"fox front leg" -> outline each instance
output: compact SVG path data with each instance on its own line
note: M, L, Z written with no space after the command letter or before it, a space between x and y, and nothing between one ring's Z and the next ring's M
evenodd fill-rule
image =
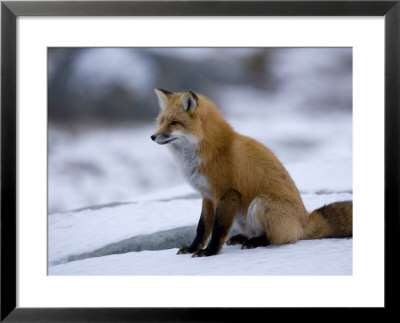
M221 250L226 237L228 234L232 225L235 216L240 206L240 201L241 197L239 193L235 190L228 190L220 199L215 212L214 221L211 239L207 247L203 250L199 250L194 253L192 257L199 257L215 255Z
M202 210L200 218L198 224L195 237L191 245L183 247L179 249L178 254L183 254L192 253L202 248L210 235L212 229L214 217L214 206L212 202L207 199L203 199L202 206Z

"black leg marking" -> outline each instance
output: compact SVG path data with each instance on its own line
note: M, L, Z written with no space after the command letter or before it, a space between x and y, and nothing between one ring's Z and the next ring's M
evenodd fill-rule
M191 245L183 247L179 250L177 254L183 254L192 253L201 248L202 246L205 235L205 226L204 221L202 217L200 217L197 228L196 235Z
M241 234L236 234L238 235L234 235L225 243L228 245L233 245L242 244L248 240L248 239L245 235Z
M223 245L225 239L232 225L234 217L239 207L240 201L240 194L235 190L230 190L222 196L216 209L213 226L211 239L207 247L203 250L199 250L194 253L193 257L211 256L217 254L221 249Z
M266 234L262 236L256 237L249 239L245 242L243 243L242 248L243 249L251 249L256 248L261 246L265 246L269 245Z
M193 255L193 257L198 257L215 255L219 252L221 245L220 241L223 234L224 229L220 224L218 220L218 217L216 217L214 223L211 240L210 241L208 245L205 249L196 251Z

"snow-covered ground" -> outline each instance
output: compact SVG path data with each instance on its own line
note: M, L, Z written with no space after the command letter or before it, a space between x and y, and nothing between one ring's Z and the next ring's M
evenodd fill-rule
M72 212L50 214L48 222L49 228L49 238L48 251L50 275L230 275L274 275L278 274L303 275L352 275L352 239L329 239L306 241L300 241L292 245L280 246L270 246L253 250L242 250L237 246L225 246L220 255L206 259L193 259L188 255L176 255L178 247L191 241L177 241L176 248L156 251L145 250L138 252L127 252L135 248L126 243L127 239L138 236L146 236L151 240L153 234L185 226L192 240L201 209L201 199L188 184L182 185L137 197L137 201L86 208ZM291 164L288 168L294 179L298 182L306 208L310 211L327 203L352 199L351 159L341 159L327 163ZM98 256L93 252L112 246L109 253L105 252ZM164 240L174 238L167 235ZM317 180L310 181L310 176Z
M277 246L247 250L243 250L238 246L226 246L218 256L210 257L193 258L189 255L176 255L178 249L172 249L157 251L150 251L134 252L75 261L49 268L49 274L54 275L352 275L352 239L326 239L316 241L304 240L291 245Z

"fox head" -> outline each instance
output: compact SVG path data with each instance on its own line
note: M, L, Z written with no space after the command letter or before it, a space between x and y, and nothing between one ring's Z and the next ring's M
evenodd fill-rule
M178 145L190 142L193 143L198 141L201 137L201 122L199 116L200 97L191 91L187 91L175 93L160 89L155 89L161 110L157 119L157 123L158 129L151 137L152 140L159 144L166 144L173 143Z

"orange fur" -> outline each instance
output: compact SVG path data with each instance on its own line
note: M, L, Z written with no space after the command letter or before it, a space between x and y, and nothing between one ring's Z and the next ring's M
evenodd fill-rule
M234 190L240 194L239 210L236 214L224 215L224 217L241 217L245 228L250 217L256 221L254 232L260 231L258 227L262 227L267 236L269 243L276 244L291 243L301 239L320 238L336 235L331 229L332 225L319 214L310 216L304 206L298 190L286 169L269 149L253 139L241 135L235 132L225 120L213 102L203 96L189 91L177 93L171 93L161 90L156 90L161 106L161 111L157 120L158 130L151 138L159 143L168 142L176 152L185 149L186 155L178 152L184 166L191 163L186 171L188 175L188 180L198 189L205 199L214 204L214 211L221 202L220 198L229 191ZM345 218L351 217L351 210L342 208ZM211 215L209 220L205 219L206 225L210 227L210 222L215 220ZM349 221L341 221L349 227ZM179 134L177 140L174 134Z

